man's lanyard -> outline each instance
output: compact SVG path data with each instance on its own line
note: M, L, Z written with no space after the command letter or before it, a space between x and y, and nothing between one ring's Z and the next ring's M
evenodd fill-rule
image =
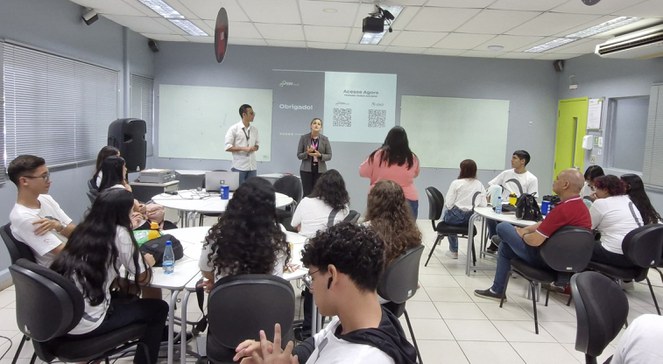
M243 127L242 130L246 138L248 144L250 137L250 129L248 129L248 134L247 132Z

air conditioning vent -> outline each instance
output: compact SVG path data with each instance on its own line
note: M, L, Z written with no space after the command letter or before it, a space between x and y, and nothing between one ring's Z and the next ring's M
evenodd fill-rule
M616 37L596 46L595 53L600 56L606 58L639 59L646 59L659 57L663 57L663 24L648 28Z

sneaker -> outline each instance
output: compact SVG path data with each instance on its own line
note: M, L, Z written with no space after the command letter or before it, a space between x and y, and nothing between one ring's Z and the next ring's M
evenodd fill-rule
M541 287L550 291L561 293L564 293L565 289L565 285L558 285L554 283L556 282L553 282L549 283L543 283L542 282Z
M458 252L447 251L445 254L446 256L451 258L452 259L458 259Z
M475 290L474 293L475 296L493 300L500 301L501 301L502 297L502 295L494 292L490 289L485 289L487 290ZM506 298L504 300L506 303Z
M502 238L501 237L497 235L493 235L490 240L493 245L498 246L501 244L502 240Z

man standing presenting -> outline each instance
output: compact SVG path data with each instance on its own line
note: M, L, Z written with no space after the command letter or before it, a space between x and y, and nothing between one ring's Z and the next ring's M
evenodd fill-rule
M15 238L30 247L38 264L49 267L55 257L64 247L65 243L75 227L71 220L48 193L51 184L49 171L43 158L30 155L20 155L10 163L7 171L10 179L18 188L17 201L10 214L11 231Z
M561 201L546 217L543 221L524 228L515 227L509 223L503 222L497 225L497 233L503 239L499 247L496 272L493 284L488 290L475 290L474 294L479 297L500 300L503 295L510 268L510 260L517 257L534 266L547 267L539 255L539 247L552 235L559 229L565 226L572 226L591 229L591 218L588 210L579 194L584 184L584 177L575 169L570 168L560 172L553 184L553 191L560 196Z
M225 150L232 153L233 158L231 171L239 172L239 183L241 184L247 179L257 175L257 165L255 153L259 148L259 140L258 129L250 124L254 121L255 114L251 106L247 104L243 104L239 109L239 111L242 121L230 127L225 136Z

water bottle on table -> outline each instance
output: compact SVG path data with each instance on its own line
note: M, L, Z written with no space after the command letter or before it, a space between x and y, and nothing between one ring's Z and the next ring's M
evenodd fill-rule
M220 195L221 199L225 200L229 199L229 186L225 184L225 180L221 180L220 187Z
M162 261L162 265L165 274L170 274L174 272L175 261L175 257L172 245L172 243L169 239L166 243Z
M495 211L495 213L500 214L502 213L502 197L500 196L498 196L496 204L494 207Z

